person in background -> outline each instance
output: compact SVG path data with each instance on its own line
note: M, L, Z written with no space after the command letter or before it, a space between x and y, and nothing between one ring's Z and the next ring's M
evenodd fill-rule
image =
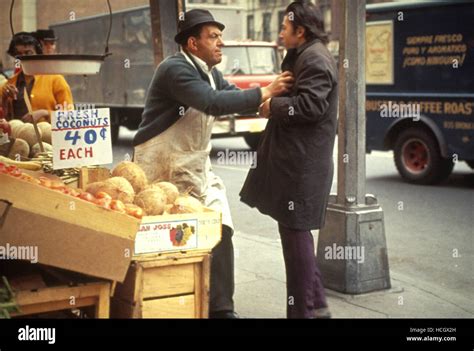
M0 59L0 92L3 87L8 81L7 77L4 73L3 68L3 63ZM0 97L0 119L3 118L4 118L4 112L3 107L1 103L1 95Z
M287 318L330 318L321 275L315 257L314 240L311 231L324 227L326 209L333 178L333 150L337 126L338 88L337 64L326 47L327 42L322 15L318 8L312 3L303 1L291 3L286 9L280 36L283 44L288 51L282 64L282 69L291 71L296 79L293 88L287 96L273 97L264 102L259 109L260 115L269 119L257 151L257 168L250 170L240 195L243 202L274 218L278 223L286 271L287 297Z
M8 119L22 119L26 122L31 122L32 117L28 112L24 97L24 89L26 88L32 107L33 111L37 111L35 118L36 122L45 121L50 122L50 112L55 110L67 108L73 104L71 89L62 75L26 75L21 69L1 88L2 103L4 112ZM24 55L31 55L42 54L42 48L40 44L32 34L22 32L14 35L11 41L7 53L14 58Z
M43 54L47 55L56 54L56 46L57 38L55 35L54 31L49 29L45 30L44 29L40 29L33 33L36 39L40 42L43 52Z

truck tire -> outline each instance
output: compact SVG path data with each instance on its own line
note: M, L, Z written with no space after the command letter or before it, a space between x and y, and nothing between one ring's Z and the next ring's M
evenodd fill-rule
M417 128L410 128L401 132L397 138L394 145L394 160L398 171L404 180L412 183L426 185L439 183L446 179L450 174L454 166L453 160L444 158L441 155L439 146L437 141L433 135L425 129Z
M257 150L260 139L263 133L250 133L246 135L245 134L244 138L248 146L253 150Z

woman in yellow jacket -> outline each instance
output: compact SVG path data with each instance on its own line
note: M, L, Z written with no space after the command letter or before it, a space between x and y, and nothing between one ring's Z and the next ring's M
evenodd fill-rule
M21 69L8 82L2 89L2 100L4 108L6 112L7 119L22 119L26 122L31 122L32 117L28 112L24 97L24 87L27 90L33 111L38 111L35 115L36 122L45 121L50 122L50 112L61 109L66 109L73 104L72 94L68 84L62 75L40 75L30 76L25 74ZM28 33L17 33L12 39L8 52L13 57L24 55L42 54L42 49L39 43L33 36Z

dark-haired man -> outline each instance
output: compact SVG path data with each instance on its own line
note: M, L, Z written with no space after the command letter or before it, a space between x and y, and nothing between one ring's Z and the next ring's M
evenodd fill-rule
M319 229L324 225L325 213L333 176L333 161L332 157L337 123L337 67L335 61L325 46L327 39L321 14L316 6L307 2L294 2L287 7L280 35L283 44L288 51L282 65L283 70L294 72L295 84L288 95L272 98L264 102L260 108L260 115L270 118L257 151L257 168L251 169L240 194L243 202L265 214L269 215L278 222L286 269L288 302L287 300L287 318L317 318L330 316L320 273L316 263L314 245L311 229Z
M57 38L55 35L54 30L48 29L40 29L33 33L35 37L40 43L41 45L43 50L43 54L49 55L51 54L55 54L56 52L56 46Z
M232 240L233 226L224 186L220 178L212 172L209 155L211 147L210 141L214 116L224 115L246 111L257 111L260 104L267 99L287 92L292 82L292 76L287 72L279 76L268 87L240 90L223 79L222 73L213 67L222 61L222 31L225 27L222 23L216 22L208 10L194 9L185 13L175 40L181 47L181 52L169 57L158 66L150 85L140 126L134 140L135 149L134 161L144 169L149 181L164 180L175 183L182 192L191 187L191 194L202 201L205 205L222 213L222 240L213 250L211 268L210 301L210 318L236 318L233 301L234 285L234 261Z

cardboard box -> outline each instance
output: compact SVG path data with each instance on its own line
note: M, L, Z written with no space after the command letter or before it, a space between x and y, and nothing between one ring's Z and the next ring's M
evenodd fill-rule
M125 278L134 250L135 237L140 225L140 221L130 216L102 208L94 204L0 173L0 247L7 248L21 248L26 247L37 248L37 262L96 277L122 282Z
M179 214L168 214L157 216L147 216L143 217L140 227L135 239L135 256L152 253L198 250L211 250L221 239L221 213L208 209L201 213Z
M205 208L204 212L200 213L182 214L167 214L156 216L146 216L142 218L141 224L135 239L135 245L134 256L138 256L155 253L174 252L196 250L210 250L216 246L221 239L222 223L222 213ZM110 177L110 172L106 169L83 168L81 170L80 185L84 190L90 182L102 181ZM188 233L188 237L184 237L184 228ZM179 239L182 234L182 240L171 240L174 239ZM183 233L178 234L181 228Z

